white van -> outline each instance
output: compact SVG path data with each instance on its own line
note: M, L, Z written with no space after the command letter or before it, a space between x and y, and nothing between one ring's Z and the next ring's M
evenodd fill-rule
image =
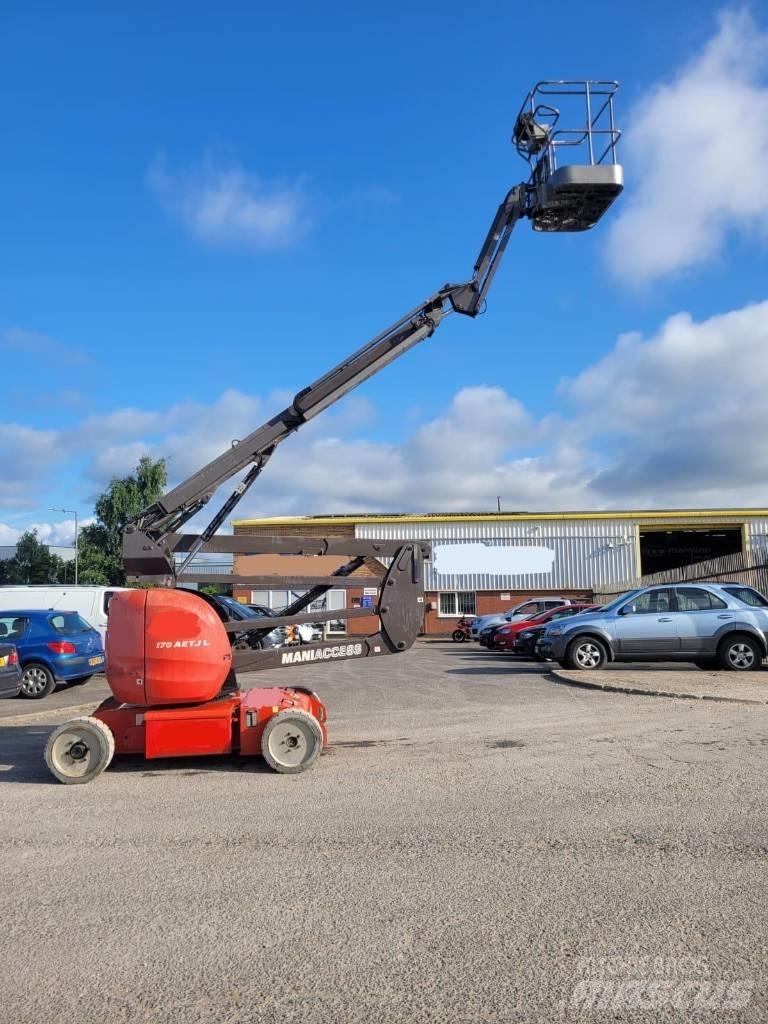
M114 594L129 588L80 585L76 586L34 585L10 585L0 587L0 612L30 609L59 609L78 612L85 621L98 630L104 644L107 625L107 615L109 603Z

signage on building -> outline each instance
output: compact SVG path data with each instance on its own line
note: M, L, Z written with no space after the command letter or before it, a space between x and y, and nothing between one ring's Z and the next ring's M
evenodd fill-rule
M439 544L433 545L433 562L435 574L443 575L476 574L505 575L551 574L556 552L550 548L542 546L509 544L501 545L490 545L475 543Z

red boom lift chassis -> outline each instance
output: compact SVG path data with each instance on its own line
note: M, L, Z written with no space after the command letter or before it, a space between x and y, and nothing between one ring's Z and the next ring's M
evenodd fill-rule
M297 773L313 765L327 742L326 709L316 693L297 685L239 690L236 672L308 665L397 654L410 648L424 620L423 561L431 554L428 543L329 538L224 536L217 531L263 470L278 445L314 417L419 342L431 336L452 311L474 318L483 311L486 295L515 225L524 218L541 232L575 232L593 228L623 189L623 173L615 152L620 134L614 122L615 81L539 82L526 96L515 122L511 141L530 167L527 180L512 187L497 210L468 282L446 285L296 396L288 407L145 509L124 531L123 554L128 580L152 582L156 587L119 593L111 600L107 638L107 678L112 694L90 717L73 719L51 732L44 758L54 777L67 784L87 783L103 771L117 752L152 758L234 753L262 756L278 772ZM329 576L289 577L207 574L192 563L198 553L267 554L346 555L349 561ZM183 584L223 583L307 591L276 617L224 623L208 599ZM247 632L258 640L277 627L372 615L380 625L373 635L306 644L300 648L234 649L230 640ZM310 612L305 609L331 589L345 586L367 557L379 558L387 567L374 608ZM237 485L201 534L181 534L181 528L204 508L220 485L242 473Z

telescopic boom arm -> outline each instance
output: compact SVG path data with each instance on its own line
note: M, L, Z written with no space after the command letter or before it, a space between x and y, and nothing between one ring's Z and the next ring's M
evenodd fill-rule
M263 470L277 446L299 428L418 343L431 336L446 315L455 312L475 318L480 312L514 227L521 218L530 218L535 229L545 231L579 231L593 226L623 188L621 168L615 161L615 147L619 132L613 126L612 97L618 85L612 82L539 83L529 94L516 121L512 142L533 168L527 181L513 187L499 206L476 261L471 279L463 284L447 284L309 386L297 393L289 406L162 497L125 529L124 558L127 575L173 583L200 550L210 550L213 536ZM247 467L244 477L200 536L185 538L175 533L205 506L219 486ZM586 100L586 122L573 129L559 125L560 112L541 99L557 94ZM558 147L588 147L588 162L557 167ZM595 157L595 136L608 137L603 156ZM174 550L185 554L182 566L175 567ZM595 114L596 96L603 104ZM601 118L608 117L608 127L601 127Z

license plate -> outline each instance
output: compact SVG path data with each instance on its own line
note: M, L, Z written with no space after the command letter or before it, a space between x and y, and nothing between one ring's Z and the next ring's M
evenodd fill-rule
M101 655L96 657L89 658L88 662L89 666L95 666L103 663L104 659Z

